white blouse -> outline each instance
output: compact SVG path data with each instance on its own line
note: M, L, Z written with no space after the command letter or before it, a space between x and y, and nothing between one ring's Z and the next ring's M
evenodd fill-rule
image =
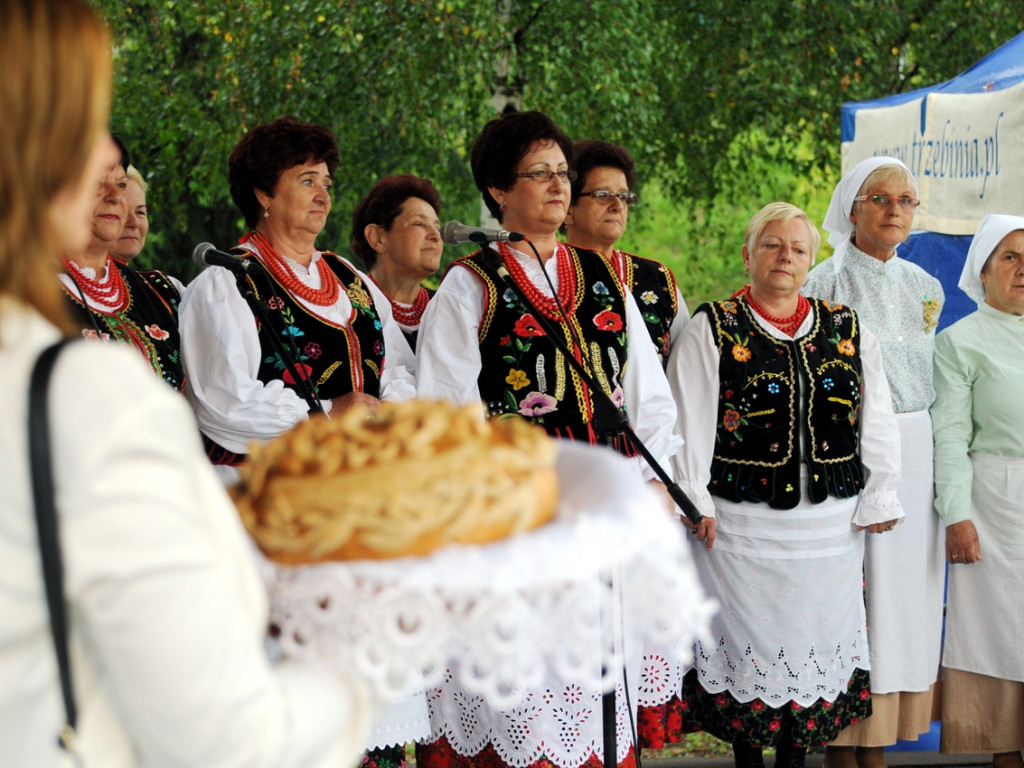
M684 439L683 449L675 456L675 475L680 486L704 516L715 518L714 500L708 490L719 408L719 353L710 321L704 312L697 312L689 322L669 357L668 376L679 407L678 428ZM853 521L855 525L864 526L905 517L897 496L900 478L901 454L899 429L893 412L889 388L883 369L878 339L861 324L860 329L860 352L864 389L860 414L859 443L865 481ZM786 340L791 338L753 312L761 327L775 338ZM814 322L813 308L793 338L798 338L809 332Z
M201 449L195 425L185 401L158 380L137 354L121 345L74 344L64 350L54 371L50 399L52 457L70 627L71 664L79 713L78 735L87 766L335 766L355 763L375 708L362 685L291 660L271 668L264 649L268 605L247 535ZM0 754L5 765L44 767L70 764L55 740L64 715L33 516L26 442L28 374L40 350L57 339L57 330L19 303L0 297L0 456L0 614Z
M234 274L226 268L210 267L189 284L179 310L181 343L186 375L186 394L194 409L202 431L226 449L239 453L247 452L251 442L271 440L307 417L309 407L304 399L280 380L264 382L257 378L262 352L253 313L238 290ZM369 278L357 270L366 288L371 294L382 325L386 355L381 377L381 400L403 401L416 396L415 357L392 313L390 302ZM309 311L337 325L347 326L352 307L346 292L341 290L336 303L329 307L320 307L294 296ZM314 289L320 288L318 262L322 254L315 252L308 268L286 258L289 265L304 284ZM330 402L324 402L325 410L329 411Z

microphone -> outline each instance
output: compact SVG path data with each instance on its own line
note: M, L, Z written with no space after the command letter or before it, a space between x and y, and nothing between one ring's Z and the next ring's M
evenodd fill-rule
M457 221L449 221L440 228L440 235L444 243L452 246L468 242L472 242L482 245L491 242L516 242L526 240L525 236L519 233L498 229L488 229L463 225Z
M208 242L204 242L196 245L192 253L193 262L201 269L211 266L217 266L224 267L234 272L240 271L247 274L260 271L264 269L257 259L245 258L215 249L214 245Z

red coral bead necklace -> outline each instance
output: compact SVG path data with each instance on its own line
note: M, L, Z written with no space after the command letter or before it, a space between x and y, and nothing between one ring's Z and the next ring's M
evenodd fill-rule
M255 231L248 239L255 246L267 268L278 282L293 295L299 297L316 306L331 306L336 303L340 294L340 283L322 255L317 264L321 285L320 289L313 289L302 282L285 260L276 250L265 236Z
M804 295L798 293L797 310L793 315L785 318L780 318L770 314L754 301L751 295L751 288L748 284L741 292L742 296L756 313L782 332L792 337L810 312L810 302Z
M106 265L108 279L102 283L98 277L90 277L73 261L67 258L63 258L64 267L72 281L78 286L83 294L94 303L99 311L112 314L120 313L127 307L129 299L128 289L123 277L108 255Z
M554 297L546 295L529 279L523 266L504 242L498 242L498 249L511 276L532 304L544 315L551 320L558 321L562 320L559 304L569 313L575 310L572 305L576 292L576 284L575 275L568 252L564 244L558 242L553 256L556 260L558 283L558 302Z

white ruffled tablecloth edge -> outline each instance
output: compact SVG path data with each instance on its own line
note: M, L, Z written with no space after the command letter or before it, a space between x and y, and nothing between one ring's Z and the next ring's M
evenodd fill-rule
M601 629L601 607L611 599L610 573L618 573L624 625L642 625L649 651L639 682L639 704L656 704L667 700L691 659L694 639L705 636L715 604L706 598L689 557L681 523L669 516L660 499L648 489L633 464L605 449L567 442L560 444L557 470L562 493L556 520L539 529L485 546L451 546L425 557L288 567L262 561L280 653L352 672L367 681L385 703L449 680L458 688L498 709L520 705L534 691L568 679L588 690L611 688L615 671L622 666L614 645Z

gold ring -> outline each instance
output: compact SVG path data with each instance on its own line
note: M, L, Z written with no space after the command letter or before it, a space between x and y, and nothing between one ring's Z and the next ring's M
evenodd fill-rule
M951 559L954 561L956 561L958 560L958 556L957 554L953 554Z

